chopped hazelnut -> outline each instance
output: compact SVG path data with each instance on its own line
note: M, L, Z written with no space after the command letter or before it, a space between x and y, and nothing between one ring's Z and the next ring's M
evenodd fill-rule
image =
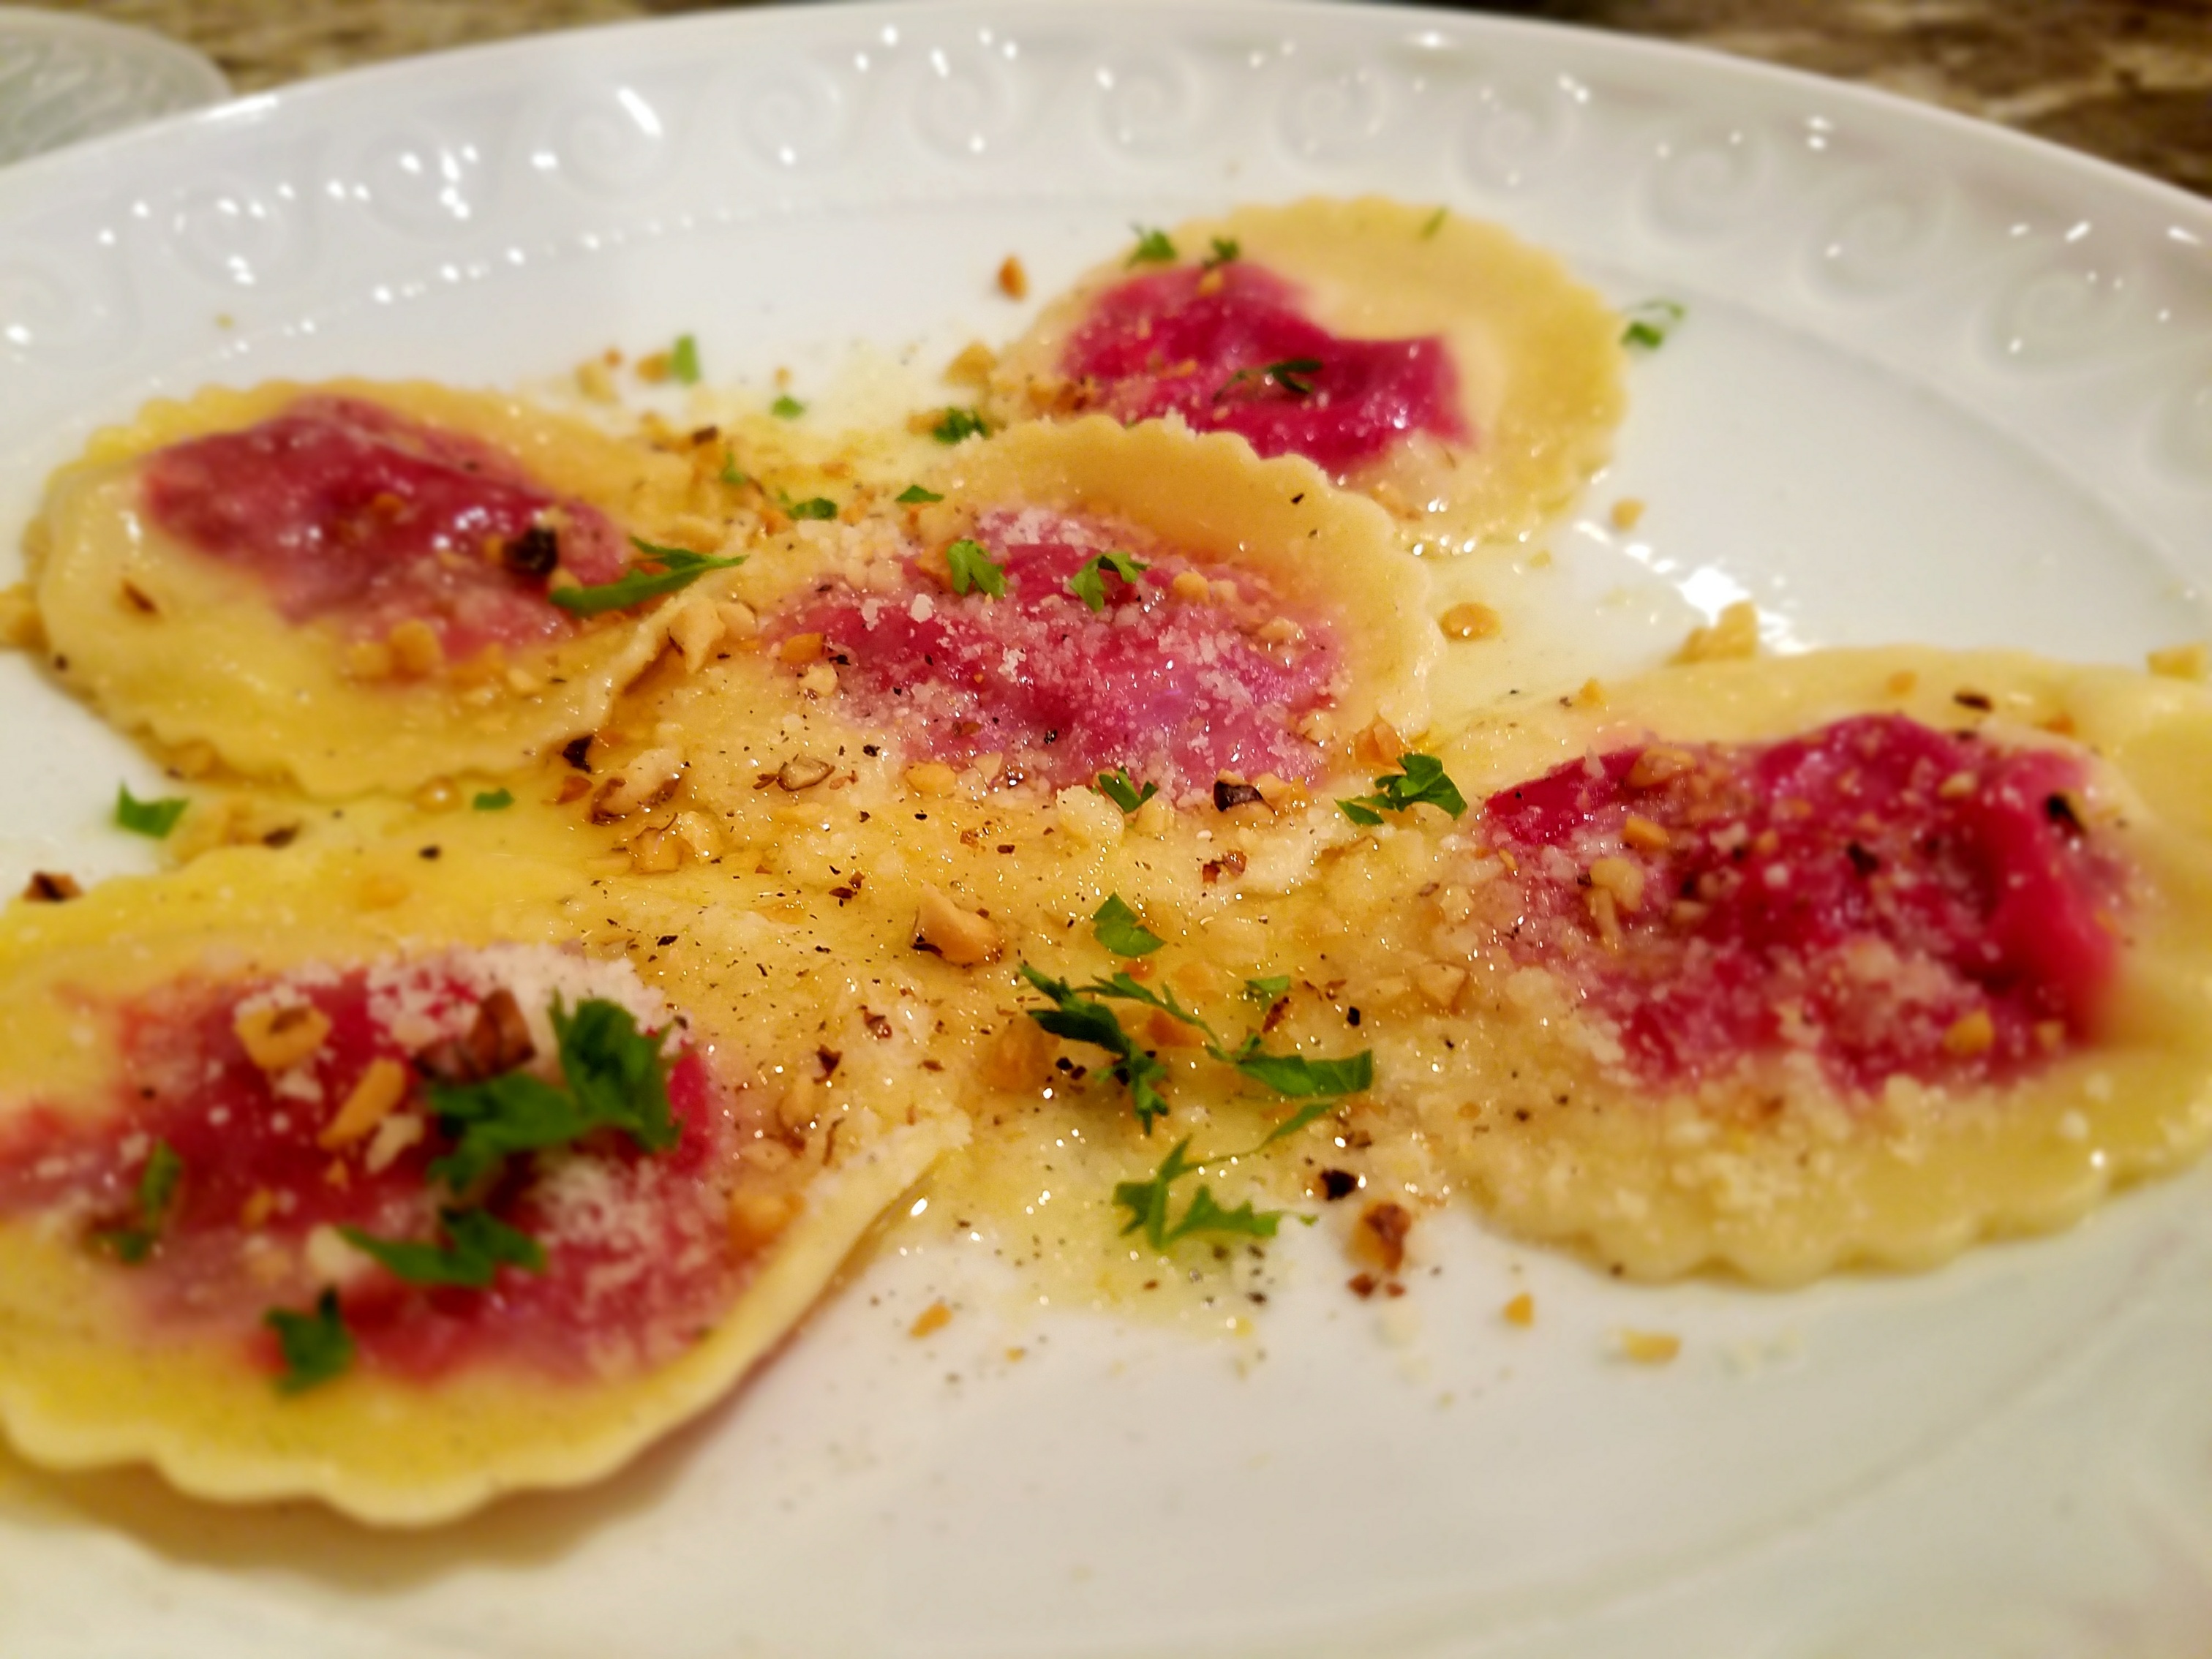
M386 637L397 672L414 677L428 676L437 672L445 663L445 652L438 633L427 623L419 618L411 618L395 626Z
M1413 1216L1402 1205L1385 1200L1370 1205L1361 1217L1354 1238L1354 1249L1377 1263L1387 1273L1396 1273L1406 1258L1406 1240L1413 1224Z
M923 886L917 913L915 946L935 954L951 965L967 967L995 959L1002 947L999 929L988 918L961 908L934 885Z
M613 823L634 812L659 805L674 793L681 781L685 763L680 751L669 746L643 750L602 781L592 796L591 818L599 823Z
M1019 301L1025 298L1029 291L1029 283L1024 266L1018 256L1010 255L1002 263L997 273L997 283L1000 292L1012 300Z
M787 793L798 793L818 785L830 777L835 769L830 762L814 757L801 755L785 761L775 775L775 783Z
M82 888L74 878L65 873L39 871L32 874L21 895L25 901L33 902L59 902L82 896Z
M362 1075L333 1119L317 1135L318 1145L326 1150L336 1150L349 1146L369 1133L404 1101L409 1085L408 1069L398 1061L386 1056L374 1060Z
M1397 763L1407 751L1405 742L1389 721L1378 717L1359 732L1354 741L1354 752L1358 759L1366 763L1389 765Z
M1668 850L1672 843L1671 835L1664 827L1648 818L1632 813L1625 820L1621 837L1625 845L1638 851L1662 852Z
M791 665L800 665L817 660L823 654L824 637L818 631L790 635L777 646L776 653L780 660Z
M952 793L957 784L957 776L950 766L939 762L924 762L908 768L904 775L906 784L915 793L933 797L944 797Z
M689 672L696 672L705 666L724 632L724 623L717 607L703 597L695 595L683 601L668 613L666 632Z
M1678 1356L1681 1346L1681 1339L1675 1334L1623 1328L1614 1334L1620 1356L1635 1364L1655 1365L1669 1363Z
M1626 781L1629 787L1638 789L1651 788L1694 769L1695 757L1686 750L1654 744L1641 752L1626 775Z
M980 1072L987 1085L1010 1091L1030 1088L1042 1079L1050 1064L1053 1046L1050 1037L1031 1018L1015 1015L996 1036L983 1054Z
M1494 608L1484 603L1469 601L1455 605L1446 611L1439 619L1439 625L1447 637L1456 641L1470 641L1494 637L1502 631L1502 617Z
M909 1337L917 1340L925 1338L945 1327L952 1318L951 1310L941 1298L934 1301L915 1319L908 1329Z
M1642 866L1626 859L1605 855L1592 861L1589 873L1593 885L1610 894L1622 911L1633 913L1641 908L1646 877Z
M1501 1316L1507 1322L1525 1328L1534 1325L1535 1316L1535 1305L1534 1297L1529 1292L1522 1291L1509 1300L1501 1310Z
M1955 1057L1969 1058L1986 1053L1994 1046L1996 1036L1993 1021L1986 1008L1977 1008L1953 1023L1945 1031L1942 1042L1945 1051Z
M250 1060L261 1071L272 1073L284 1071L313 1055L322 1046L331 1029L330 1018L313 1005L302 1003L286 1006L265 1006L238 1013L234 1021L234 1031Z
M1754 603L1741 599L1723 608L1715 623L1693 629L1675 657L1677 663L1692 663L1755 657L1759 645L1759 615Z
M781 1235L803 1206L799 1194L788 1191L740 1192L732 1196L727 1212L730 1239L743 1255L760 1250Z
M631 843L631 869L640 874L671 873L679 867L684 844L679 838L665 830L648 830L637 836Z
M1170 592L1176 599L1188 603L1206 603L1212 592L1206 577L1194 570L1184 570L1177 574L1170 583Z

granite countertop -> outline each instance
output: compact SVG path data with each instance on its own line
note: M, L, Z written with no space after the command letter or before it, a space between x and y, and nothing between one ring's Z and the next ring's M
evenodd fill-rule
M2200 192L2212 195L2212 0L1525 0L1473 7L1673 40L1875 85L2065 143ZM351 66L547 29L711 9L718 0L36 0L33 3L155 28L212 56L243 93Z

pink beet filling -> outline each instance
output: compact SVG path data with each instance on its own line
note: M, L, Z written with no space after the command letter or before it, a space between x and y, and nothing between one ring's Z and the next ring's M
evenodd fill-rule
M1899 716L1865 716L1775 744L1684 749L1696 764L1681 775L1636 787L1637 748L1569 765L1488 800L1486 820L1497 845L1514 854L1522 910L1513 947L1524 959L1557 966L1617 1028L1632 1067L1653 1080L1689 1080L1726 1071L1752 1054L1794 1048L1811 1053L1838 1086L1872 1091L1895 1073L1932 1082L2005 1078L2033 1067L2090 1030L2113 972L2117 945L2106 921L2121 885L2116 862L2090 845L2069 795L2083 777L2078 759L2047 750L2002 750L1969 736L1941 733ZM1632 910L1617 904L1618 949L1606 946L1585 872L1597 856L1627 857L1644 872L1642 902ZM1622 826L1632 813L1668 830L1673 844L1656 854L1623 847Z
M954 596L916 574L890 596L834 587L777 624L779 635L819 632L837 668L848 708L860 720L902 738L909 755L959 762L988 753L1005 756L1010 775L1066 786L1119 767L1175 794L1209 787L1221 771L1305 780L1317 775L1321 750L1295 731L1300 717L1331 700L1340 659L1328 623L1319 616L1282 603L1250 572L1200 565L1099 526L1040 512L994 514L975 533L1006 573L1006 597ZM1151 568L1133 585L1106 571L1104 610L1093 614L1066 584L1097 553L1130 549ZM1168 590L1176 574L1190 570L1237 585L1237 600L1178 600ZM1302 626L1301 641L1268 647L1251 630L1279 616Z
M1339 476L1379 457L1395 440L1418 432L1456 443L1470 437L1458 412L1457 374L1443 339L1358 340L1338 337L1299 313L1296 290L1280 276L1239 260L1206 271L1182 266L1133 278L1103 293L1065 345L1060 368L1072 378L1094 381L1101 405L1126 422L1176 412L1194 428L1237 431L1263 457L1298 453Z
M124 1010L124 1079L112 1111L94 1116L35 1107L0 1124L0 1216L64 1212L81 1222L87 1249L97 1251L96 1231L136 1224L136 1188L151 1144L166 1143L182 1163L174 1202L143 1262L123 1267L155 1327L231 1334L273 1371L278 1357L259 1319L269 1305L306 1306L316 1287L281 1278L274 1286L252 1267L256 1247L274 1243L295 1259L317 1225L351 1225L380 1237L429 1241L439 1205L453 1201L426 1173L451 1144L436 1128L379 1170L368 1169L359 1143L341 1156L315 1139L372 1061L410 1056L374 1015L362 975L356 971L307 992L332 1028L313 1066L321 1098L305 1102L279 1095L246 1054L232 1029L235 1006L255 986L177 986ZM549 1258L544 1274L503 1267L489 1289L410 1286L378 1269L347 1285L341 1306L364 1365L421 1380L489 1358L562 1377L677 1351L718 1316L734 1285L722 1197L710 1170L730 1131L731 1111L696 1051L686 1051L670 1069L667 1092L681 1137L672 1150L649 1157L613 1131L592 1139L588 1153L602 1168L601 1197L635 1219L616 1240L551 1230L523 1170L514 1166L485 1202L497 1218L541 1238ZM429 1004L473 1007L474 992L449 981ZM418 1082L401 1109L428 1111Z
M546 597L545 571L514 569L501 555L557 505L559 562L586 585L612 580L626 566L622 538L603 514L582 501L558 501L507 456L479 441L424 425L363 399L306 396L277 416L246 429L187 441L149 456L142 476L143 502L155 526L200 551L253 572L288 619L332 618L349 636L380 639L400 623L419 619L435 629L449 658L468 657L488 645L519 646L561 635L574 625Z

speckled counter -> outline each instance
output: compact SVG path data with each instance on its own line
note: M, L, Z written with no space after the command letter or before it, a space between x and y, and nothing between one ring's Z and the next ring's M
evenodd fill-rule
M1875 85L2069 144L2197 191L2212 195L2212 0L1531 0L1475 8L1674 40ZM159 29L214 57L240 91L256 90L363 64L548 29L710 9L715 0L74 0L37 3Z

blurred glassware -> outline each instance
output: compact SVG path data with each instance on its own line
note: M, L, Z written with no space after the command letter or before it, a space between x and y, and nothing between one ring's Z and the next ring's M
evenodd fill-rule
M201 53L149 31L59 12L0 5L0 165L155 118L221 101L231 94L222 71Z

